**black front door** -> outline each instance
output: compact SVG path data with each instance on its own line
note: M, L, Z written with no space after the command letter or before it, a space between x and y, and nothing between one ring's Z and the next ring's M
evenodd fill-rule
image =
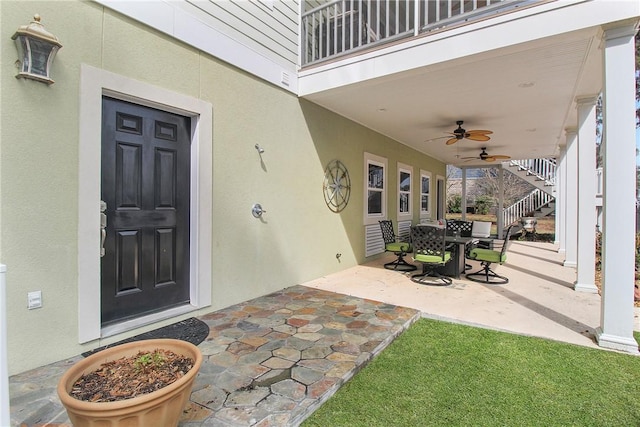
M103 96L102 121L102 199L106 204L107 225L103 256L101 262L101 314L102 326L188 303L190 294L189 275L190 138L190 118L110 98Z

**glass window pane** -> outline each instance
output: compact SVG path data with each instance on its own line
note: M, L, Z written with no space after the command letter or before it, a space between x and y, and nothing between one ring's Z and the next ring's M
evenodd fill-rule
M368 214L382 214L382 192L378 191L368 191Z
M384 169L382 166L370 164L368 166L369 171L368 176L368 188L376 188L383 189L383 183Z
M24 72L28 72L29 70L30 65L29 61L29 57L28 54L25 58L24 53L26 52L30 49L27 42L26 37L18 37L19 44L17 45L18 47L19 53L19 57L24 60L22 64L22 67L20 71Z
M400 212L403 213L408 213L409 211L409 194L403 193L404 194L400 194L399 203L400 201Z
M49 43L38 40L31 39L30 43L33 63L32 62L31 72L38 75L47 77L47 72L46 67L48 58L53 46Z
M400 191L410 191L411 183L411 177L410 173L402 172L400 172Z
M426 195L422 195L421 198L421 210L424 211L428 211L428 196Z
M421 192L425 194L429 194L430 183L430 179L427 177L422 177L422 190Z

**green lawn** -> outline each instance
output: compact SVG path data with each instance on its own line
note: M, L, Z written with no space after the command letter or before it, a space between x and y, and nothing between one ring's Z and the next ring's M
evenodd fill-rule
M422 319L405 332L303 423L302 427L321 426L596 426L640 426L640 357L432 320Z
M536 232L542 234L551 234L555 233L555 220L553 216L545 217L537 218ZM468 221L478 220L476 221L488 221L493 222L492 233L496 234L496 227L497 219L495 215L467 214L465 219ZM461 214L457 213L446 213L446 219L461 219Z
M555 221L554 217L543 217L537 218L536 233L535 235L531 234L527 234L521 237L515 237L520 240L524 240L545 242L553 242L555 239ZM488 221L493 223L491 229L492 234L497 234L497 219L495 215L470 214L466 214L466 221ZM461 213L446 213L446 219L461 219Z

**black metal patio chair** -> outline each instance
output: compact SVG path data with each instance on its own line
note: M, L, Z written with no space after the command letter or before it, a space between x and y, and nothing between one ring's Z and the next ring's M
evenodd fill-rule
M443 266L451 260L451 252L446 250L447 246L445 239L446 233L446 228L426 225L420 225L411 228L411 239L414 246L414 251L413 260L422 263L423 267L422 273L412 275L411 280L417 283L431 285L451 285L452 279L439 273L437 269ZM437 280L428 280L428 278L434 278Z
M414 265L409 263L403 258L413 250L411 242L398 241L398 240L394 231L392 221L390 220L381 220L379 222L385 246L385 251L394 253L397 257L394 261L384 264L384 268L402 271L413 271L418 268Z
M491 268L491 264L497 264L501 265L505 263L507 259L507 250L510 243L511 234L514 226L512 224L507 230L506 235L501 245L500 249L495 249L496 245L500 245L499 240L494 240L494 249L488 249L477 247L470 251L468 258L473 260L480 261L482 268L476 272L472 273L466 274L466 278L473 281L491 285L504 284L508 283L509 279L494 272Z
M472 232L472 221L467 221L452 219L447 219L446 222L447 233L451 235L457 231L461 237L470 237Z

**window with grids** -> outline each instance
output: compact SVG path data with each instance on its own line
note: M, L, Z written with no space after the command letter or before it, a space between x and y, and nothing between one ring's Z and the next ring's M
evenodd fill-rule
M365 197L365 222L370 223L386 217L386 185L387 159L367 153L365 153L365 170L367 186Z
M398 162L398 217L410 218L412 213L412 202L411 204L412 196L412 167Z
M432 173L422 170L421 171L421 180L420 212L421 217L426 217L430 215L431 197L431 187Z

